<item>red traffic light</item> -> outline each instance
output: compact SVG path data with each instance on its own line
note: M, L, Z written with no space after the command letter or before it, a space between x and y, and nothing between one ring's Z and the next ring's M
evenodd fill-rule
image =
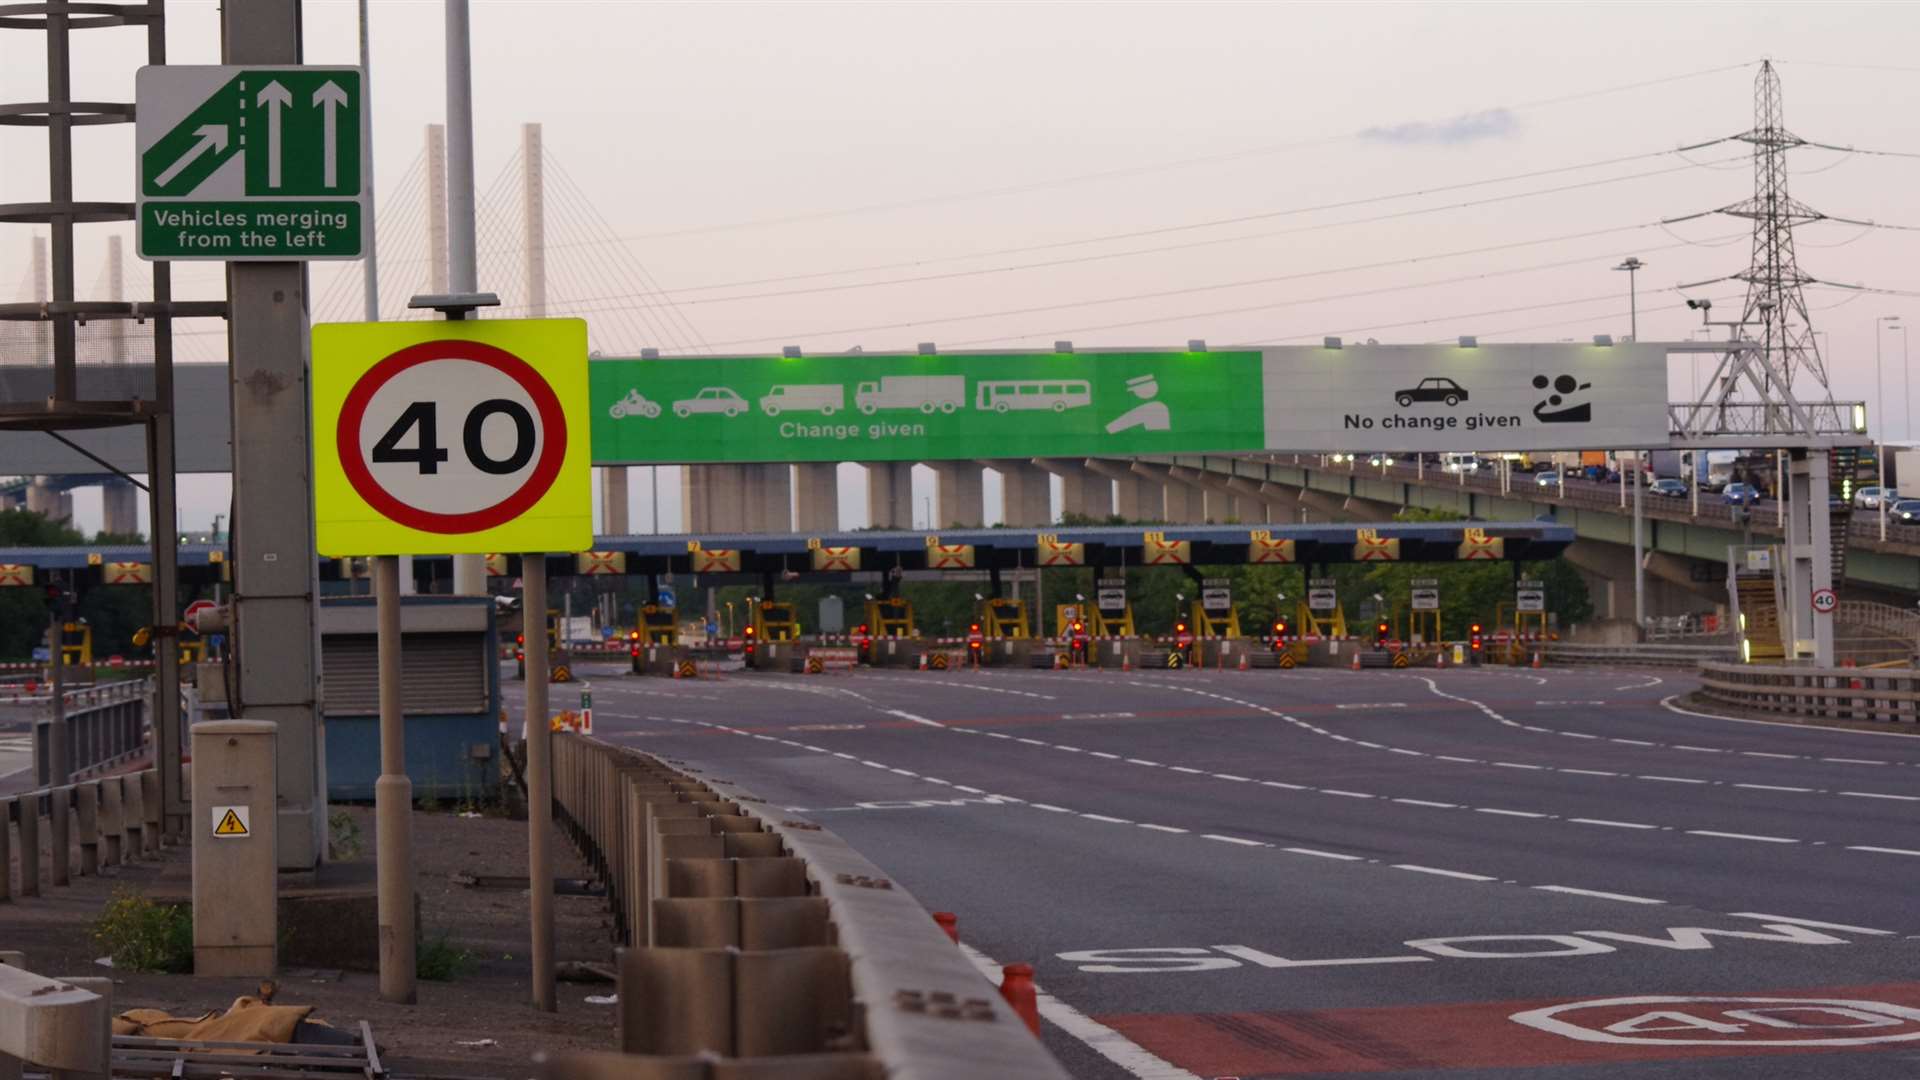
M756 627L749 625L743 628L743 635L750 638L756 635Z
M524 646L525 640L525 634L516 634L516 645Z
M976 634L981 632L981 625L976 622L970 624L969 631Z

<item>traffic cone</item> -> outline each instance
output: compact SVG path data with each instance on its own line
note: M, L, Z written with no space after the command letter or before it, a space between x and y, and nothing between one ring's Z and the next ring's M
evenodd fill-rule
M1539 650L1534 650L1532 656L1531 667L1536 670L1542 668L1542 658Z
M1003 982L999 989L1002 996L1035 1036L1040 1035L1040 1018L1037 1005L1037 991L1033 981L1033 968L1027 963L1015 963L1003 966Z
M918 670L929 670L929 666L927 654L923 652L919 655L918 662Z
M1362 669L1361 659L1359 650L1356 646L1352 653L1352 657L1351 670L1358 671Z
M1240 658L1237 666L1237 670L1242 671L1247 671L1250 669L1248 652L1244 650L1240 653Z
M1131 672L1133 668L1131 661L1131 654L1123 646L1122 651L1122 663L1121 668L1122 672Z
M1445 662L1445 650L1446 646L1443 642L1436 650L1436 661L1435 665L1436 669L1444 669L1446 665Z

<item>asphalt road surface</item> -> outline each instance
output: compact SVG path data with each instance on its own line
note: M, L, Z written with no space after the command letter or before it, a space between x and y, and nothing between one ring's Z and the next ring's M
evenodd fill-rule
M1920 1075L1920 739L1727 720L1678 712L1668 698L1691 688L1684 675L1613 670L1267 671L746 674L686 681L636 677L608 668L590 675L599 736L712 770L838 832L931 909L958 912L963 940L991 961L1035 964L1049 1045L1076 1076L1096 1080L1344 1076L1476 1078L1882 1078ZM555 687L555 708L572 704L569 687Z

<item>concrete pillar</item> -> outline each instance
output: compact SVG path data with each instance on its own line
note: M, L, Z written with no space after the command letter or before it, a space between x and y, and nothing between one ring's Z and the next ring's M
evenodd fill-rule
M604 535L628 535L631 531L631 523L627 466L612 466L599 469L601 488L601 516L600 532Z
M122 301L126 300L125 289L123 238L115 235L108 238L108 298L113 301ZM125 362L127 358L126 345L126 329L129 319L110 319L108 323L109 349L109 359L114 362Z
M952 527L981 527L985 521L982 472L979 464L969 461L940 462L934 466L937 479L934 520L929 525L935 530Z
M1115 512L1122 518L1130 522L1163 522L1167 520L1166 484L1138 474L1115 480L1116 494Z
M1054 519L1051 508L1051 473L1026 462L996 461L991 466L1001 476L1003 502L1002 523L1009 526L1032 527L1051 525Z
M113 479L102 485L103 521L102 527L105 532L124 536L138 534L138 489L125 480Z
M527 291L527 318L542 318L547 316L547 296L545 234L543 158L541 124L527 123L522 125L522 160L523 168L522 203L524 272Z
M746 514L750 531L769 533L787 533L793 531L792 468L786 464L742 465Z
M446 145L444 124L428 124L426 130L426 181L428 206L426 235L428 248L427 257L428 268L427 293L437 295L447 293L449 279L448 246Z
M795 525L797 531L811 535L835 532L840 528L839 514L838 463L804 463L793 466Z
M744 522L725 519L718 493L729 487L728 474L738 466L714 465L686 465L681 470L683 530L691 534L744 531Z
M1102 524L1113 512L1113 483L1110 477L1089 470L1081 463L1050 462L1046 467L1062 478L1062 515L1077 514Z
M1207 517L1203 489L1193 484L1176 480L1170 480L1164 485L1165 519L1169 524L1194 523L1204 522Z
M688 466L682 469L683 511L688 533L792 532L791 505L791 482L786 465L728 465Z
M31 512L56 519L60 518L59 492L51 486L50 477L35 476L26 491L26 508Z
M869 527L884 529L910 529L913 521L911 474L912 462L875 462L866 465L868 480Z

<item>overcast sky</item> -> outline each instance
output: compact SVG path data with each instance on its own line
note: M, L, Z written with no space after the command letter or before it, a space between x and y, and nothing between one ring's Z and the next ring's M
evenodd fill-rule
M1402 343L1477 334L1484 340L1554 340L1628 331L1627 277L1610 267L1638 254L1642 340L1685 338L1698 323L1672 287L1737 272L1748 261L1747 223L1726 217L1653 224L1745 198L1753 180L1740 143L1662 154L1750 127L1755 61L1769 55L1781 65L1788 127L1809 140L1920 155L1920 68L1909 57L1920 19L1915 5L1771 4L635 4L495 1L472 5L477 174L483 200L481 285L522 303L515 162L525 121L545 125L551 313L583 312L602 351L902 349L929 339L945 347L1090 346L1317 342L1325 333ZM375 0L372 13L375 155L388 311L425 284L420 157L425 126L444 117L442 3ZM1830 214L1920 227L1920 158L1798 152L1792 194ZM1832 224L1800 232L1801 266L1821 280L1920 291L1920 234ZM1876 317L1909 314L1913 299L1815 289L1807 297L1827 343L1836 396L1874 397ZM144 34L113 29L75 34L74 97L129 101ZM131 198L131 128L79 130L78 198ZM44 141L36 130L0 127L0 203L45 198ZM305 57L312 63L356 62L356 5L308 0ZM43 38L0 30L0 102L44 97ZM173 0L168 48L175 63L218 62L217 6ZM315 318L360 318L358 267L314 267ZM0 226L0 298L28 296L29 226ZM1889 436L1908 436L1898 333L1885 335ZM99 294L108 226L82 227L77 280L82 295ZM225 482L192 479L181 501L190 528L226 508ZM183 359L221 359L225 338L206 325L180 339ZM217 263L180 269L177 293L218 296ZM1737 298L1738 283L1719 283L1689 295ZM1677 362L1672 391L1684 395L1693 375ZM82 525L97 523L97 500L82 499ZM668 491L665 525L677 525L677 499ZM640 528L649 500L636 476Z

